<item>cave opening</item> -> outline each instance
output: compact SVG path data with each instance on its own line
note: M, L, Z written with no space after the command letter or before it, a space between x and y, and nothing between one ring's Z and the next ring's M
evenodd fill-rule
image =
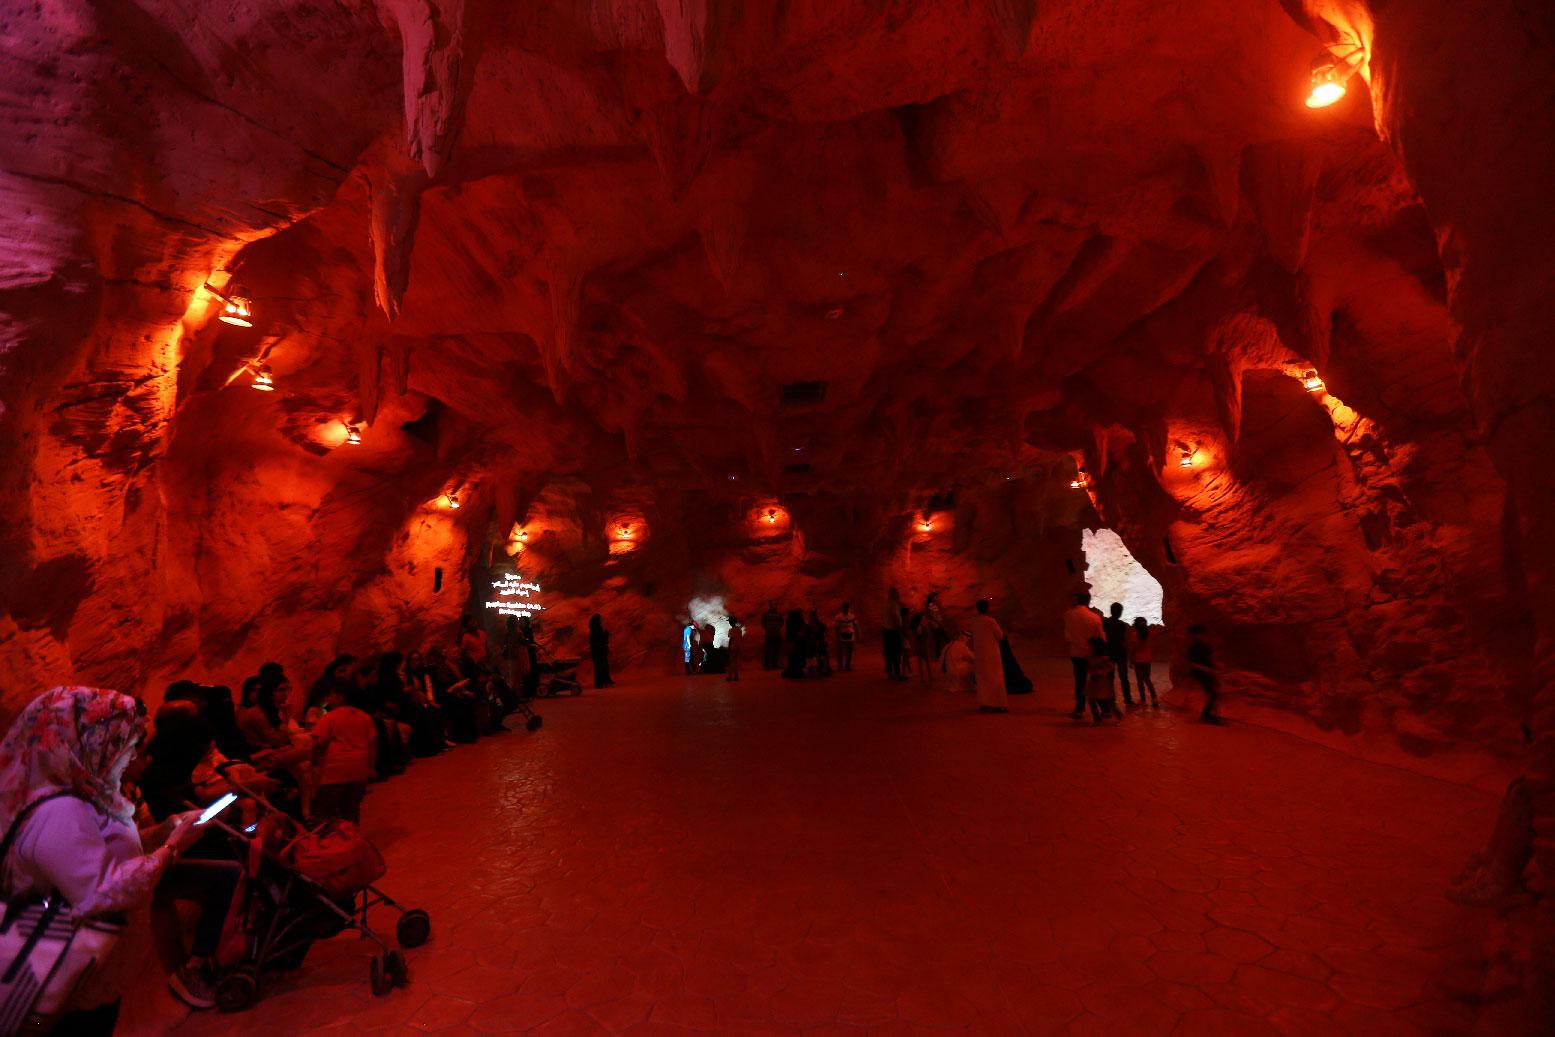
M1153 626L1164 625L1164 593L1161 583L1137 560L1117 533L1107 528L1082 530L1082 551L1086 560L1085 578L1089 586L1093 605L1107 615L1114 603L1123 604L1123 619L1130 623L1140 616Z

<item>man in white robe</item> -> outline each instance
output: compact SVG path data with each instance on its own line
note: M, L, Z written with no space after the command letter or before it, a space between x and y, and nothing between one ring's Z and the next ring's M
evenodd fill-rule
M1007 713L1007 698L1001 644L1004 638L1002 628L989 613L990 601L984 598L976 603L977 614L970 624L979 710L986 712Z

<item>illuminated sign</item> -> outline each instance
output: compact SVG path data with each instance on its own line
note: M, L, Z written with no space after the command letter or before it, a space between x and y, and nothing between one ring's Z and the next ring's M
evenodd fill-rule
M534 617L545 609L540 600L541 590L539 583L525 581L521 574L514 572L495 577L492 582L492 597L485 602L485 608L495 610L498 616Z

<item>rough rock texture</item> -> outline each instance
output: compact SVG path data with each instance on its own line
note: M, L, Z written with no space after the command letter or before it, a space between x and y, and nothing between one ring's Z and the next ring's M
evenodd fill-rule
M235 680L267 656L310 668L336 650L441 637L519 525L535 533L516 557L547 588L552 633L572 645L587 614L605 612L623 660L673 666L673 631L692 596L717 595L751 613L771 595L876 608L882 586L945 590L956 608L987 591L1033 650L1058 650L1055 621L1086 524L1114 527L1165 585L1168 628L1196 618L1214 626L1235 692L1332 731L1388 738L1421 760L1464 745L1522 763L1521 722L1531 724L1542 871L1555 869L1555 378L1545 347L1555 290L1553 18L1541 4L1360 1L734 3L729 0L396 0L89 3L45 0L0 14L0 682L7 711L44 684L72 677L155 693L173 673ZM1366 47L1350 98L1320 113L1301 107L1309 58L1342 35ZM254 297L254 328L224 325L207 284ZM826 382L821 401L782 403L780 385ZM263 362L280 391L250 392L251 365ZM1303 391L1309 367L1329 391Z

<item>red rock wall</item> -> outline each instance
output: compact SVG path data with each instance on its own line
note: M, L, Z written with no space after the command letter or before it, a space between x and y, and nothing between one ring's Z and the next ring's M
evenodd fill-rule
M0 134L0 679L7 711L46 684L72 678L152 691L174 673L233 681L271 655L309 669L334 651L447 636L467 586L517 521L547 528L526 550L553 597L558 636L602 610L626 662L671 667L676 618L692 595L718 593L752 613L768 598L858 601L867 619L886 585L946 588L957 608L986 592L1033 651L1058 651L1053 616L1071 584L1080 528L1100 515L1166 585L1169 626L1200 618L1214 625L1235 693L1336 731L1382 737L1423 758L1463 745L1518 758L1518 722L1532 719L1538 760L1552 759L1550 369L1543 346L1551 284L1548 18L1501 4L1488 13L1431 3L1378 15L1361 3L1033 4L665 4L612 0L503 7L469 0L386 0L327 6L261 0L110 7L60 0L3 16ZM1367 42L1368 62L1350 100L1319 114L1300 107L1308 58L1336 26ZM220 324L206 280L255 297L255 327ZM1548 764L1535 765L1546 869L1553 833ZM789 407L778 385L824 380L824 401ZM752 527L749 510L771 499L787 510L782 532ZM1068 491L1068 455L1084 460L1095 499ZM251 392L243 363L264 361L280 391ZM610 552L612 522L637 529L636 550ZM1311 365L1330 391L1303 393L1297 379Z

